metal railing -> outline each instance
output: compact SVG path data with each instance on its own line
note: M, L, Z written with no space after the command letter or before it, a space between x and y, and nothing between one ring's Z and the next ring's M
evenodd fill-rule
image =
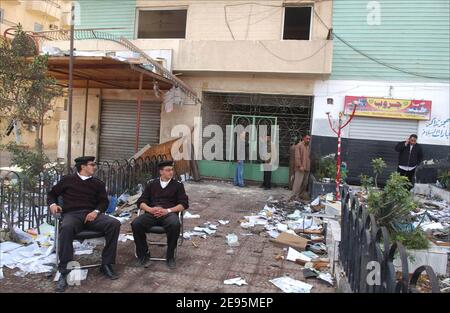
M344 186L341 193L341 241L339 247L339 257L351 288L353 292L360 293L413 293L420 292L417 284L424 271L428 277L428 287L434 293L440 292L437 276L429 265L424 265L417 268L410 278L408 267L407 252L403 245L399 242L390 242L388 231L385 227L379 227L373 214L369 214L365 205L359 203L358 198L350 192L348 186ZM401 271L394 266L394 260L398 255L401 265Z
M0 179L0 228L4 228L5 225L12 225L25 231L31 228L38 228L43 222L53 223L53 216L47 212L46 196L50 189L60 180L62 176L69 173L56 167L52 167L44 171L34 180L32 185L26 183L20 173L11 171L3 173ZM140 183L144 188L145 182L158 176L157 165L160 161L167 159L167 155L159 155L151 158L142 158L109 162L103 162L99 163L95 176L104 182L106 186L108 196L119 196L125 192L129 192L132 194L137 191L137 187ZM76 172L73 167L69 174ZM179 178L175 172L175 178Z

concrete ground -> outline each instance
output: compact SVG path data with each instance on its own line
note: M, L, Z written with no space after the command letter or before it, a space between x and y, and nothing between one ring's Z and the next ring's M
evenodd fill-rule
M335 292L334 288L316 279L304 279L301 266L289 261L275 260L274 256L280 253L287 254L282 248L276 247L270 242L268 237L256 235L242 236L247 230L241 228L239 221L246 215L257 212L264 206L265 202L271 195L275 198L287 197L291 191L281 188L276 188L266 191L257 187L238 188L227 182L205 181L197 183L188 181L185 186L190 199L190 214L200 214L200 219L185 219L185 231L191 230L196 226L200 226L205 222L216 222L220 219L231 221L226 226L219 225L216 234L203 239L196 236L194 240L198 247L194 247L192 241L186 240L178 250L176 270L169 270L163 261L153 261L148 269L135 267L134 241L119 242L116 270L120 276L119 280L112 281L105 278L95 269L90 269L86 280L81 282L80 286L69 287L67 292L132 292L208 292L217 293L240 292L282 292L268 280L286 275L308 283L314 286L311 292ZM53 292L55 283L47 278L45 274L29 275L23 278L14 276L15 270L4 269L5 278L1 281L0 292ZM227 254L228 247L225 236L230 233L236 233L239 237L240 246L234 248L234 254ZM248 284L243 286L224 285L223 280L242 276ZM92 255L79 259L81 263L99 261L101 245ZM164 247L150 246L152 256L164 255ZM128 221L122 228L122 233L132 232Z

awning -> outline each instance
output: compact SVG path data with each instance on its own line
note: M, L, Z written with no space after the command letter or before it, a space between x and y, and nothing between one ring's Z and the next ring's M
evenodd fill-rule
M110 57L99 56L97 57L88 57L80 56L74 57L73 78L73 88L95 88L118 89L139 89L140 74L143 74L143 83L142 88L148 90L153 90L154 82L157 82L159 90L168 90L174 85L171 81L141 66L138 62L124 61ZM68 88L69 82L69 65L70 57L49 57L48 68L49 74L57 79L58 84Z

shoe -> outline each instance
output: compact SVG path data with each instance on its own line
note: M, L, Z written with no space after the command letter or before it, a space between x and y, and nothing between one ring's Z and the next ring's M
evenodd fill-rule
M147 268L149 267L150 257L148 254L142 258L138 258L136 266L138 267L142 267Z
M100 270L101 273L107 277L112 280L115 280L119 278L119 277L114 271L112 265L101 265Z
M60 276L58 280L56 285L55 292L59 293L63 293L67 287L68 286L67 279L68 273L64 274L60 274Z
M176 263L174 258L170 258L172 259L167 259L166 264L169 269L175 269L176 267Z

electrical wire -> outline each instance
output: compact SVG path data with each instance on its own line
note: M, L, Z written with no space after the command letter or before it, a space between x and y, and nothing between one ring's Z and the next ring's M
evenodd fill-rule
M332 32L333 36L350 48L359 54L370 60L383 66L402 73L418 77L430 79L446 80L450 80L450 75L445 77L441 76L435 76L418 73L403 69L399 67L378 59L372 56L367 53L362 51L351 44L334 32ZM253 5L263 6L268 7L283 7L283 5L264 4L253 2L246 2L248 3L230 4L224 6L225 19L226 25L228 29L233 40L237 40L236 39L229 23L227 12L227 8L252 4ZM286 59L276 54L271 51L260 41L258 42L272 55L284 61L289 62L299 62L308 59L312 57L322 50L326 45L322 46L319 50L313 53L312 55L302 59L296 60L292 60ZM328 31L332 31L332 28L327 25L323 20L319 14L313 9L314 14L320 22ZM305 3L299 2L289 2L288 5L303 4ZM328 1L330 0L323 0L320 2ZM265 18L258 21L258 22L264 20Z

